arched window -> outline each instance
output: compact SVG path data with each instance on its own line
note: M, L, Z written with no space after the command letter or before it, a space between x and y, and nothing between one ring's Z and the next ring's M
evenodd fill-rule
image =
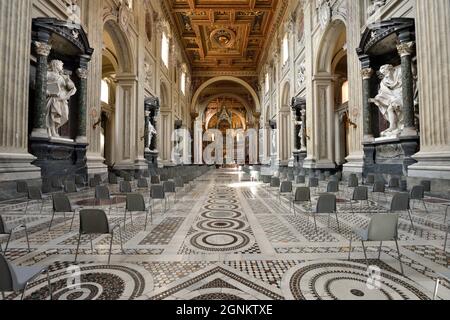
M169 48L170 46L169 39L165 32L163 32L162 37L161 56L163 62L166 67L169 68Z
M289 56L289 45L288 34L286 34L283 39L283 65L284 65L288 62Z
M185 95L186 93L186 73L187 72L183 71L181 72L180 87L180 88L183 94Z
M341 103L344 104L348 102L349 100L349 92L348 81L345 81L342 85L342 91L341 96L342 94L342 99Z
M109 104L109 85L108 83L104 78L101 82L101 101L107 104Z

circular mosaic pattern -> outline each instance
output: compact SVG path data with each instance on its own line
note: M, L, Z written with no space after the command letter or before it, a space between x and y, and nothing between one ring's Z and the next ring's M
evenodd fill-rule
M246 234L240 232L234 231L225 231L227 232L208 233L204 232L195 234L191 237L189 242L194 248L202 250L208 252L214 251L225 252L233 252L239 250L243 250L248 248L252 246L255 240L249 238Z
M214 199L212 198L206 202L209 204L221 204L226 205L231 203L232 204L236 204L238 201L234 199Z
M411 300L425 300L430 298L411 281L401 275L396 274L383 270L375 277L369 277L367 271L366 265L352 262L342 261L319 261L304 263L288 271L283 278L282 283L282 289L287 299L298 300Z
M241 298L235 295L223 293L207 293L209 294L204 294L196 297L190 300L207 300L205 301L213 300L232 301L243 300L243 298Z
M143 293L153 289L153 280L150 274L144 269L138 266L132 265L127 265L113 266L88 264L88 265L71 266L50 273L54 300L106 300L133 299L142 295ZM34 282L29 285L25 299L30 300L48 300L50 295L46 277L41 277L40 280ZM20 299L20 295L16 294L9 297L11 299Z
M217 210L234 210L238 209L238 205L227 203L229 204L210 204L205 206L204 208L208 210L214 211Z
M208 211L201 213L201 216L208 219L236 219L242 216L242 213L235 211Z
M212 220L214 221L205 220L201 221L197 224L197 228L201 230L210 231L215 231L228 229L235 230L239 230L243 229L247 226L246 225L243 221L231 219L222 219L218 220Z

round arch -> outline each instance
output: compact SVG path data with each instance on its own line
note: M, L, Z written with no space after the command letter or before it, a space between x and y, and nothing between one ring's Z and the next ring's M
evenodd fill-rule
M251 107L245 99L238 95L233 93L223 93L221 94L217 94L208 98L205 102L200 105L199 114L200 115L204 114L205 111L210 102L218 98L223 97L232 98L240 102L244 106L248 114L253 114L253 111Z
M281 107L289 106L291 102L290 100L291 100L290 84L287 80L282 87L283 89L281 99Z
M224 81L229 81L234 82L241 85L248 90L254 100L256 112L260 112L261 108L259 99L257 94L253 88L249 84L243 80L236 77L230 76L220 76L208 80L199 87L195 93L192 100L191 109L192 111L196 111L197 105L198 100L202 92L208 87L213 84L217 82Z
M133 56L128 38L121 28L114 19L113 17L107 17L104 21L104 27L103 31L107 33L111 37L117 57L118 61L118 73L134 73L133 67L134 63L133 60Z
M332 21L324 33L321 40L318 52L319 53L317 58L316 65L316 73L332 73L332 63L334 56L335 49L337 41L342 34L346 33L347 27L345 21L339 18Z

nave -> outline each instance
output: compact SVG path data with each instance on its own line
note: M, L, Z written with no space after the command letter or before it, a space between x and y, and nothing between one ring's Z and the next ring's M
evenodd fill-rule
M319 299L396 299L432 299L437 278L445 271L450 260L444 251L444 241L448 227L444 222L444 213L448 200L426 197L425 204L411 202L412 222L406 212L399 212L398 234L400 255L404 271L402 275L395 242L383 242L378 260L379 242L366 242L368 259L372 276L368 275L363 249L356 230L367 227L371 218L379 214L388 215L389 204L396 190L387 189L386 195L379 198L370 191L368 202L351 201L353 190L346 182L340 182L336 200L339 225L333 215L316 215L316 229L310 212L315 209L319 198L327 189L330 178L320 179L319 188L311 188L311 203L297 203L292 211L292 192L283 193L280 197L278 185L253 180L259 175L244 169L216 169L212 167L197 167L175 194L166 194L167 206L164 211L164 200L150 200L149 188L137 188L138 181L130 178L133 192L142 194L147 207L152 204L152 222L150 216L145 230L146 213L138 213L125 215L126 199L119 186L102 180L99 185L108 187L114 200L111 206L108 202L95 203L95 188L86 187L68 196L76 214L71 231L72 214L56 213L50 232L49 225L53 211L51 195L45 200L42 210L40 201L31 201L28 206L25 198L1 203L0 213L7 226L26 224L31 251L27 247L27 238L23 230L14 231L5 256L15 266L48 266L53 299L93 299L104 300L127 299L139 300L170 299L196 300ZM77 263L74 262L79 234L79 209L103 209L111 225L118 224L123 242L123 251L117 229L113 237L111 261L108 266L110 235L82 235ZM50 295L47 279L44 273L27 287L24 299L48 299ZM439 289L439 299L450 299L450 288L448 282L443 282ZM18 293L6 293L6 299L21 299ZM349 242L353 238L351 260L348 260ZM293 189L305 187L304 183L294 184ZM2 236L2 250L8 239Z

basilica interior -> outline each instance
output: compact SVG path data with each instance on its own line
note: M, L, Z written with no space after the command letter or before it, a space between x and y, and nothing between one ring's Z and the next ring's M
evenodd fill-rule
M0 0L0 300L450 300L450 278L448 246L450 199L450 0Z

